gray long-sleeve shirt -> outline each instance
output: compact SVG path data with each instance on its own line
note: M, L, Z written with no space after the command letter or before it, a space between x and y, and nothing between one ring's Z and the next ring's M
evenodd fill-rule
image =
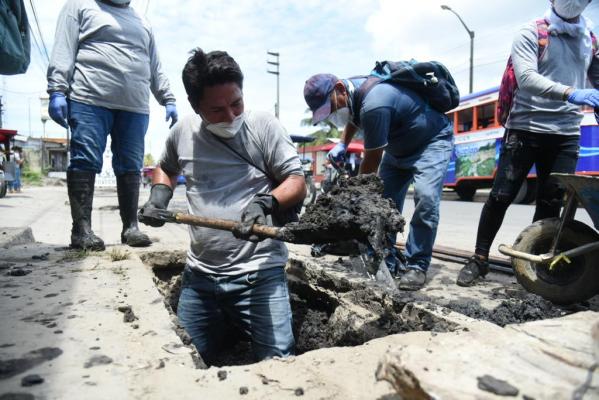
M539 133L547 133L569 135L578 135L582 114L579 106L564 101L563 97L567 87L582 88L587 87L587 76L594 88L599 86L599 55L588 54L584 58L580 53L580 37L576 38L565 34L550 35L547 47L540 61L538 54L538 35L536 22L533 21L525 26L517 33L513 43L511 55L515 74L519 88L516 93L507 124L507 128Z
M48 93L61 92L68 94L70 99L87 104L145 114L149 114L149 90L161 105L175 102L175 98L170 89L168 81L162 70L153 34L149 24L130 7L115 7L96 0L69 0L62 9L58 19L53 50L47 73L48 85Z

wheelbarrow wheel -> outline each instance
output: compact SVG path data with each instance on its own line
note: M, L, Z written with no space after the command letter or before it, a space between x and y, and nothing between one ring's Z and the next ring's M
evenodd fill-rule
M536 294L556 304L570 304L586 300L599 293L599 270L596 261L599 257L599 251L592 251L570 259L571 263L561 260L551 268L549 263L536 263L512 257L512 263L518 282L528 291ZM515 242L513 248L519 251L531 254L538 255L549 252L553 241L557 234L560 222L559 218L549 218L535 222L522 231ZM582 222L573 220L565 223L557 248L557 252L563 252L590 243L599 241L599 234L594 230Z

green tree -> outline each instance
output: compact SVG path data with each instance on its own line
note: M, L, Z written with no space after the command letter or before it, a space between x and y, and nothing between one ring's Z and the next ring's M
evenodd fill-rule
M339 138L341 135L341 131L339 131L335 125L328 121L324 120L315 126L315 131L309 134L316 139L311 145L317 145L326 144L329 138ZM312 114L310 110L306 108L307 117L301 120L300 125L303 126L312 126Z
M155 161L151 153L148 153L144 155L144 166L155 166Z

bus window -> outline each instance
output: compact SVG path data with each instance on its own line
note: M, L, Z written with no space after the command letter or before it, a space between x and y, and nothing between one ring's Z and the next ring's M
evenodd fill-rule
M486 104L477 107L477 122L478 126L477 129L482 129L494 126L495 124L495 102Z
M458 110L457 125L457 133L466 132L472 130L473 118L473 108L469 108L459 111Z

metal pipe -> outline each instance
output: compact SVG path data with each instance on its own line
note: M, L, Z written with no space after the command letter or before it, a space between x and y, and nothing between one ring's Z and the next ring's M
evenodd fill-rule
M502 254L536 263L547 263L558 257L573 258L592 251L599 249L599 241L594 243L591 243L568 250L559 254L546 253L541 255L535 255L515 250L510 246L503 244L500 245L498 249Z

